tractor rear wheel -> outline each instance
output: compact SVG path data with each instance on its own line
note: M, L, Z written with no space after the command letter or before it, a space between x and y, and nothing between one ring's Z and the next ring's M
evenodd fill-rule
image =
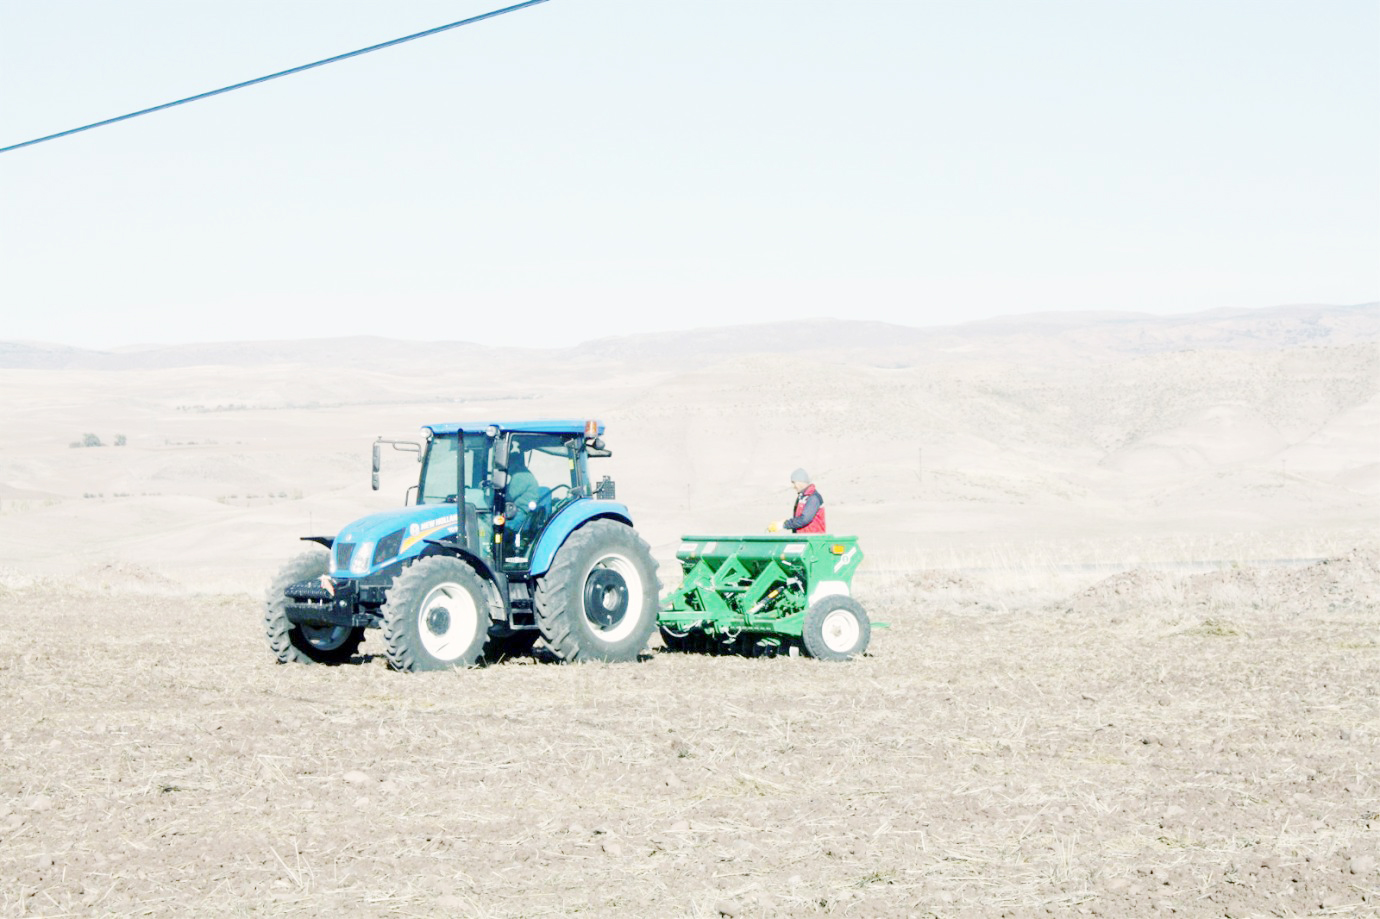
M659 583L649 546L630 526L611 520L599 518L574 531L558 551L549 570L538 580L534 597L537 624L549 648L564 661L632 661L646 648L657 621Z
M802 640L806 653L816 659L834 661L846 660L864 653L870 640L870 621L863 607L850 597L840 595L822 598L808 608L804 616Z
M416 561L395 578L381 610L387 657L391 668L401 671L420 671L472 666L479 660L487 640L491 617L488 587L468 564L456 558L445 556L433 556Z
M364 629L360 627L334 626L315 627L290 623L286 614L286 590L294 583L319 579L329 573L329 552L313 551L299 555L285 564L268 588L265 604L265 630L269 647L280 663L313 663L336 664L348 661L356 654L364 638Z

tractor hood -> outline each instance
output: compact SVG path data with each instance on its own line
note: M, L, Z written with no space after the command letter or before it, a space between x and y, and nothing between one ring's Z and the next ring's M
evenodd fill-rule
M333 545L330 574L337 578L356 578L366 576L401 558L408 558L421 553L427 539L437 539L454 533L457 528L456 505L434 504L409 507L373 514L354 521L341 530Z

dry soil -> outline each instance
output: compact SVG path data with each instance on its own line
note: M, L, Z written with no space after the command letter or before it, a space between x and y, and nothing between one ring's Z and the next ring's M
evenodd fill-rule
M1380 552L1362 550L1309 567L1176 575L1142 569L1120 573L1055 601L1023 606L1013 593L946 571L859 579L860 597L879 621L870 656L848 663L678 655L652 649L639 664L564 666L530 658L467 671L412 675L389 672L373 636L356 662L335 668L273 664L259 633L259 604L250 596L181 593L150 572L125 569L108 590L79 591L43 583L0 596L0 914L11 916L331 915L396 916L1233 916L1375 915L1380 908L1380 680Z

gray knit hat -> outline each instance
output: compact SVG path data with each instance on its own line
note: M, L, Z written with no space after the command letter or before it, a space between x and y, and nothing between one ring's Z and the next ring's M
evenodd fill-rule
M811 482L807 472L802 468L796 468L791 475L791 481L796 482L800 482L808 484Z

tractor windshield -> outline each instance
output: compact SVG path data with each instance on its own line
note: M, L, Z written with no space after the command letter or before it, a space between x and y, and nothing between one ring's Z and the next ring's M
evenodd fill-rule
M464 433L462 450L459 436L455 434L436 436L429 441L422 467L419 504L457 503L457 488L463 488L464 501L478 510L486 510L492 506L492 487L489 480L489 470L492 440L482 433ZM462 458L463 463L458 476L457 457Z

